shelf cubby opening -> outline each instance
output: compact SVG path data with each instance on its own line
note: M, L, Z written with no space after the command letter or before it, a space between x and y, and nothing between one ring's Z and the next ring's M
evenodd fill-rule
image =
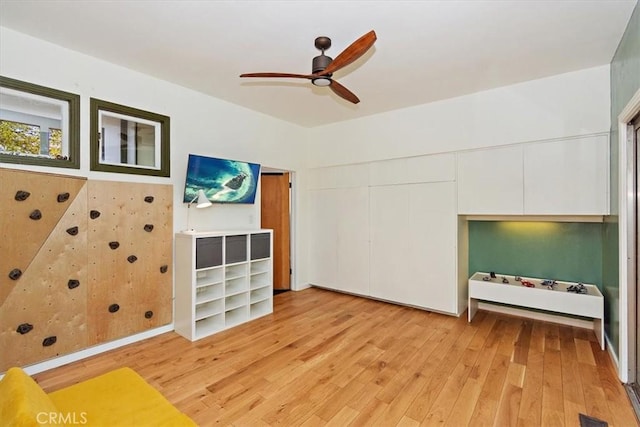
M272 308L271 299L267 299L250 305L250 318L254 318L263 316L272 312Z
M244 292L248 290L247 281L246 277L241 277L225 281L225 294L227 295L238 294L236 293Z
M244 277L247 273L247 262L238 264L226 266L225 271L225 277L227 280L239 277Z
M270 260L261 260L257 261L253 261L251 262L250 273L253 274L258 274L270 271Z
M223 314L216 315L204 318L195 322L195 334L196 338L203 337L219 331L223 329L225 325L225 320Z
M223 279L223 272L221 266L216 268L210 268L196 271L196 287L205 286L210 284L221 283Z
M248 320L247 308L246 306L242 306L226 312L225 315L225 327L231 327L240 324Z
M250 300L251 304L252 304L268 299L272 297L272 292L270 288L271 287L263 287L251 291L250 294Z
M229 311L237 309L238 307L247 306L247 293L240 293L240 294L229 296L225 298L225 310L228 314Z
M196 304L204 303L205 302L220 298L223 296L223 286L220 282L219 284L197 287L196 290Z
M195 315L196 321L215 315L223 313L223 304L222 299L219 299L196 305L195 310Z

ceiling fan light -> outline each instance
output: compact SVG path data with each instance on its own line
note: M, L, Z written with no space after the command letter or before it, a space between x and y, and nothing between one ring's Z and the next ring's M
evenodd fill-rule
M318 78L312 79L312 84L316 85L314 86L325 87L331 85L331 79L326 77L320 77Z

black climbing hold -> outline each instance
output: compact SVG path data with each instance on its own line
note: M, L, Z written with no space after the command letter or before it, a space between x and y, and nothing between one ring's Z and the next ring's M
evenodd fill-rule
M108 309L108 310L110 313L114 313L118 311L120 307L119 306L118 304L111 304Z
M134 255L129 255L131 256L127 257L128 262L133 263L136 261L137 261L137 257Z
M77 235L79 230L77 226L75 226L66 230L67 233L73 236Z
M75 279L70 279L68 282L68 288L71 289L77 288L80 284L79 280Z
M120 245L119 242L115 241L111 241L113 242L109 242L109 247L113 250L117 249L119 246Z
M58 202L61 203L65 202L69 199L70 195L68 192L64 192L66 193L62 193L58 194L57 199Z
M148 203L152 203L154 201L154 197L152 196L146 196L144 199L144 201Z
M149 319L153 317L153 311L146 311L144 315L146 319Z
M17 201L23 201L27 199L30 195L30 193L26 191L20 190L16 192L15 199Z
M42 218L42 214L40 210L36 209L34 211L33 210L29 216L31 220L39 220Z
M22 272L20 269L16 268L12 270L11 271L9 274L9 278L13 280L17 280L21 277L22 273Z
M162 265L160 268L160 272L164 274L165 273L168 271L168 265Z
M95 210L91 210L90 213L90 218L92 219L94 219L98 218L101 214L99 211Z
M16 332L22 335L23 335L29 332L33 329L33 325L32 325L28 323L24 323L22 324L21 324L17 327Z
M144 230L148 232L150 232L153 230L154 226L151 224L145 224L144 226Z
M45 338L42 343L43 346L50 346L56 343L57 339L57 337L55 336L51 336L46 338Z

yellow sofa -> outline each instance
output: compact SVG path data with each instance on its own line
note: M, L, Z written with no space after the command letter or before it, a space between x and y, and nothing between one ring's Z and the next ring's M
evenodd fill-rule
M149 426L157 427L192 426L196 425L191 419L177 409L132 369L128 368L121 368L91 379L48 394L44 392L36 382L20 368L10 368L0 383L0 426L6 427L55 426L96 426L115 427Z

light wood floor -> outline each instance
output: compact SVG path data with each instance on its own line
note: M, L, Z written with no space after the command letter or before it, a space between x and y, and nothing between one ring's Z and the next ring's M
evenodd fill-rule
M306 426L413 426L417 425L578 426L578 414L582 413L607 421L610 426L635 426L637 422L625 392L618 380L608 354L600 349L592 331L494 314L481 311L470 325L464 317L456 318L317 289L310 289L300 292L288 292L275 296L275 314L193 343L172 332L37 375L36 380L49 392L122 366L133 368L200 425L259 426L263 425Z

